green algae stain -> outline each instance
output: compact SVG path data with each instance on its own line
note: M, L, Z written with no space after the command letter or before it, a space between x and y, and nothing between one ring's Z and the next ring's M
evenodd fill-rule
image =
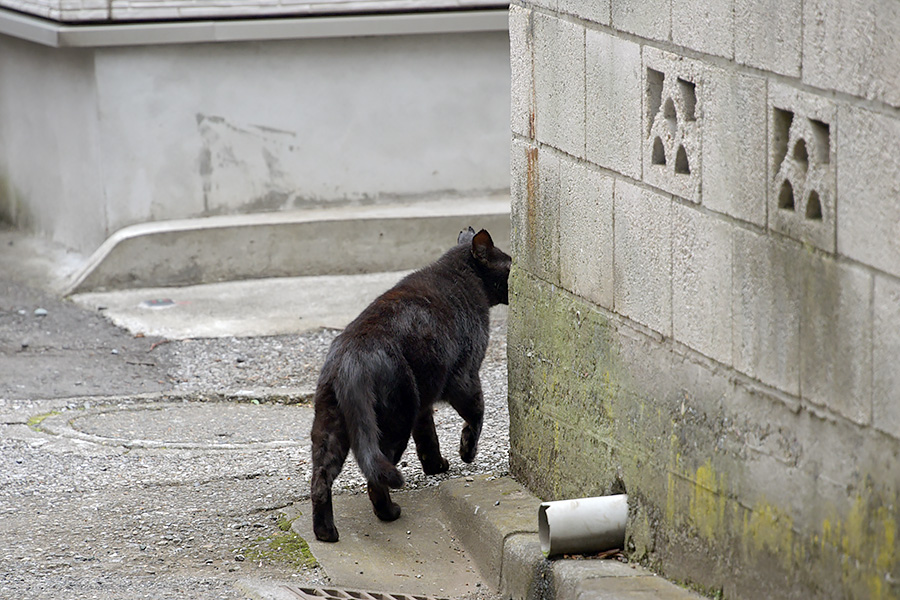
M900 569L900 554L897 547L897 518L895 513L897 498L880 499L857 494L845 518L834 517L823 520L821 537L819 543L823 552L833 551L838 553L840 558L841 580L845 590L855 590L854 598L860 596L859 590L866 589L868 598L879 600L898 597L897 573Z
M43 421L53 416L59 415L61 413L58 411L50 411L50 412L37 415L30 417L27 422L28 427L35 431L40 431L40 426Z
M786 512L764 500L756 503L752 509L744 513L742 525L742 538L744 542L744 549L747 554L766 552L776 557L785 568L790 568L795 558L793 520Z
M702 537L708 541L712 541L723 532L725 524L725 505L726 499L721 490L724 488L724 477L717 475L712 466L711 461L708 460L696 470L692 483L689 510L692 522Z

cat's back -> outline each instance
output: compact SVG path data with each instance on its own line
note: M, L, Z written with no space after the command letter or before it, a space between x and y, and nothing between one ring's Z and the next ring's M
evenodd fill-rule
M471 336L472 332L488 327L489 305L479 295L480 290L471 282L465 265L466 251L465 247L451 249L436 262L405 277L393 287L379 296L354 319L340 336L345 344L357 349L374 345L395 343L407 349L424 346L426 349L437 344L451 345L462 337Z

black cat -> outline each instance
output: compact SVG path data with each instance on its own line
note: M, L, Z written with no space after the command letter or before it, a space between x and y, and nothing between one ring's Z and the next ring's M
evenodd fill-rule
M376 299L333 341L320 375L315 395L315 416L311 434L313 465L311 487L314 533L320 541L335 542L340 537L333 521L332 486L351 448L367 481L368 494L377 517L388 522L398 518L402 509L390 499L389 488L400 488L405 482L396 466L412 434L424 472L430 475L446 471L450 465L441 455L433 421L433 403L445 399L464 419L459 451L463 462L473 462L482 425L484 405L479 374L489 337L489 307L508 303L508 279L511 257L495 247L488 231L474 232L471 227L459 235L457 245L432 264L403 278L399 283Z

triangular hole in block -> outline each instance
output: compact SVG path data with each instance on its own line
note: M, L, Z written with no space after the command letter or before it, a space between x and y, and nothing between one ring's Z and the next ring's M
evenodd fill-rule
M821 221L823 217L819 194L814 190L810 192L807 202L805 215L807 219Z
M690 167L686 151L683 145L680 145L676 153L675 164L675 172L681 174L690 174Z
M778 208L791 211L795 210L793 187L789 180L785 180L782 184L778 201Z
M673 99L668 97L663 107L663 116L665 119L671 134L674 136L677 130L677 113Z
M665 149L662 141L660 137L656 137L654 140L652 152L652 164L659 165L665 165L666 163Z

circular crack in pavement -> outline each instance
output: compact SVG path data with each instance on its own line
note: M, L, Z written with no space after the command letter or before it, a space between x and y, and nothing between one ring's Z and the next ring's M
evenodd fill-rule
M262 449L303 446L308 444L313 415L313 407L304 405L259 404L227 402L156 402L71 410L51 415L41 421L38 428L47 433L107 445L116 445L131 448L214 449Z

